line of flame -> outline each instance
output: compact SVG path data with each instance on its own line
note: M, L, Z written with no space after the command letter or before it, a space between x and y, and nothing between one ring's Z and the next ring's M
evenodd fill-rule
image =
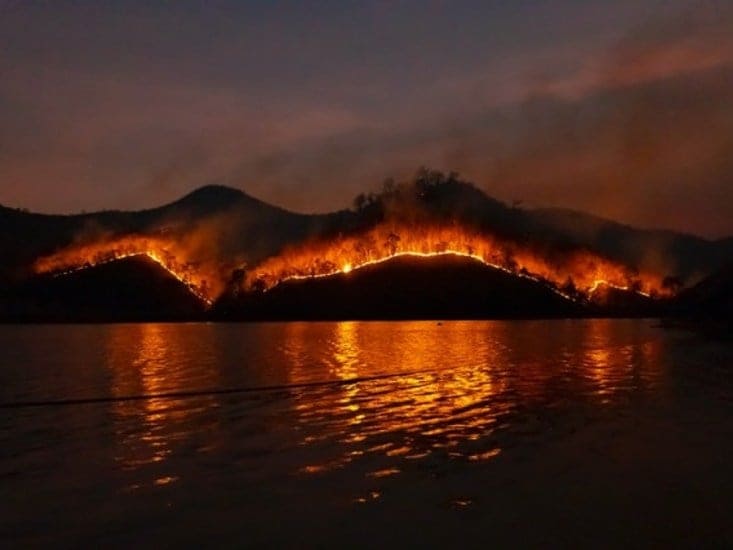
M451 256L467 258L514 276L526 279L542 284L556 294L569 301L578 302L575 297L563 292L550 282L529 273L517 272L495 263L489 262L482 256L455 250L446 250L444 251L427 253L423 252L401 251L381 258L369 260L355 265L345 264L337 269L323 273L300 275L288 275L279 280L271 287L264 291L268 291L285 282L295 280L304 280L330 277L341 274L346 274L366 267L383 263L395 258L404 257L429 258L445 256ZM650 297L649 293L614 284L605 280L596 280L587 291L588 295L593 295L600 287L605 286L625 291L631 291L646 297Z
M189 292L209 307L213 304L212 300L202 293L186 278L170 268L162 258L153 251L146 251L144 252L138 252L117 254L107 259L98 261L92 264L79 266L54 273L53 276L58 277L71 274L95 267L119 261L124 259L138 257L146 257L153 261L161 267L168 273L184 285Z

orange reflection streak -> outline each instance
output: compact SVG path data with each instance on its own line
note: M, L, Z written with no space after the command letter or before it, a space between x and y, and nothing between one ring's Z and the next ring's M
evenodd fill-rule
M194 374L188 369L181 366L181 360L187 352L187 339L177 325L137 324L133 325L115 325L111 327L112 334L107 347L108 364L113 376L112 395L119 397L134 395L151 395L174 392L189 389L191 384L212 387L216 384L210 369L202 368ZM205 395L193 402L167 398L152 398L139 401L113 401L113 410L120 423L119 435L122 451L118 459L124 468L134 470L149 465L165 462L177 444L186 440L192 431L190 425L199 413L216 405L214 395ZM153 484L162 485L175 481L178 476L166 475L153 480Z
M336 380L358 380L354 383L304 391L293 400L293 413L297 422L301 448L310 457L300 472L314 474L361 463L369 480L402 472L410 462L435 455L472 462L493 460L503 452L505 438L531 437L543 429L543 418L532 411L546 409L546 403L561 403L570 395L588 395L588 405L599 406L654 383L659 377L653 355L656 344L646 339L638 322L591 320L550 325L563 337L547 339L547 322L506 323L502 322L447 322L440 325L429 322L378 323L370 322L295 324L288 326L286 353L290 368L290 384L312 381L324 369ZM382 379L369 378L386 373L398 375Z
M649 368L658 364L652 359L657 352L657 345L653 342L638 339L630 335L624 338L622 325L609 319L598 319L587 326L587 350L582 360L585 374L593 386L593 391L603 404L611 402L613 394L618 393L619 387L640 387L648 382L659 378L659 373L648 372ZM620 344L617 343L632 339L632 343Z
M479 439L490 434L497 419L505 410L501 404L489 402L495 387L490 369L479 367L492 359L492 351L485 349L486 333L465 331L470 323L449 323L437 331L431 323L416 322L398 324L346 322L327 325L333 328L327 342L331 350L328 361L332 375L337 379L351 380L376 375L375 367L387 368L392 372L405 372L405 376L388 380L368 380L347 385L296 404L295 411L306 431L302 444L307 445L334 438L346 446L343 455L322 457L321 462L305 466L302 472L313 473L340 467L366 455L379 456L388 461L422 458L435 451L454 447L462 441L472 441L477 446L486 444ZM446 351L465 360L465 367L455 371L440 372ZM308 376L306 363L292 354L293 364L291 383L298 383ZM291 334L302 341L288 349L305 351L308 341L320 341L308 333L305 324ZM399 468L389 466L376 469L368 475L378 478L399 472ZM489 459L499 453L493 446L473 454Z
M335 332L333 358L335 363L333 371L336 377L342 380L354 379L358 377L359 348L357 331L358 327L356 321L336 323ZM343 409L353 414L349 422L352 425L358 425L364 419L364 415L360 413L360 407L358 400L359 388L358 384L351 384L343 388L343 396L341 401Z
M402 256L427 257L446 255L466 257L496 269L535 281L550 283L557 293L569 299L574 298L576 294L589 298L602 286L635 291L647 296L665 294L660 276L649 273L637 273L627 267L586 251L577 251L551 257L517 244L467 230L456 225L437 227L433 226L384 223L364 233L327 241L320 241L287 249L280 255L267 259L249 272L243 284L246 289L257 288L266 290L286 281L331 276L352 271Z

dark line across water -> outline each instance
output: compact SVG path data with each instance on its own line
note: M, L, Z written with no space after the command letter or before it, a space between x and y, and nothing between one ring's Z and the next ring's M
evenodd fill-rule
M340 380L308 382L298 384L210 389L135 395L94 397L67 399L28 401L19 401L0 403L0 409L65 406L119 402L139 401L157 399L183 399L214 395L221 395L277 391L285 391L317 387L340 386L376 380L407 376L434 372L434 369L426 370L412 371L366 377L358 377Z

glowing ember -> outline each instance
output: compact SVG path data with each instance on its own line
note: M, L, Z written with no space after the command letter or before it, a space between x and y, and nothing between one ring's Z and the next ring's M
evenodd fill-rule
M496 269L535 281L549 283L557 293L569 299L581 297L590 299L601 286L634 291L647 296L663 294L661 279L657 275L637 273L619 264L585 251L578 251L562 254L541 254L527 247L466 230L458 226L432 227L411 226L386 223L366 232L329 241L320 241L288 249L281 254L266 260L249 272L244 282L244 290L258 289L267 290L285 281L333 276L340 273L346 273L403 256L418 257L459 256L469 258Z
M127 258L144 256L155 262L187 287L191 293L208 305L212 304L212 299L220 286L217 276L206 278L203 274L207 271L200 266L181 260L185 256L181 248L172 241L154 237L130 236L122 238L67 248L47 257L41 258L35 262L34 268L37 273L53 273L56 277Z
M559 295L571 300L593 299L603 287L637 292L645 296L657 296L670 293L663 289L661 277L647 273L638 273L624 266L586 251L575 251L563 253L540 252L528 246L502 240L455 225L441 227L392 223L384 223L360 234L308 243L293 247L265 260L247 272L241 285L243 291L266 291L285 281L325 277L348 273L398 257L430 258L450 255L468 258L504 272L545 284ZM146 256L160 265L209 306L223 291L231 279L232 268L226 269L216 260L202 261L179 241L168 237L128 236L68 248L35 261L35 272L60 275L133 256Z

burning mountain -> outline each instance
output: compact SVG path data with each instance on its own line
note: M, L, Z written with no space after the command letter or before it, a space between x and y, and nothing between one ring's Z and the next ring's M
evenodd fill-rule
M585 306L559 293L548 284L529 278L518 277L468 256L446 254L429 256L397 255L378 263L366 264L357 269L324 277L289 279L265 292L249 292L222 298L214 307L213 318L248 320L380 319L451 318L467 319L474 318L561 317L586 315L590 312Z
M243 289L265 291L288 280L327 277L376 265L398 257L431 258L448 256L469 258L490 267L518 277L546 283L558 293L569 299L590 299L599 288L605 286L656 296L666 293L661 278L652 274L642 274L589 252L580 250L544 255L529 246L484 234L457 224L441 226L385 222L363 233L313 243L289 249L255 266L243 282Z
M49 274L35 277L15 287L13 293L4 300L0 297L0 319L11 319L16 321L71 322L158 321L178 321L204 318L206 304L176 277L151 258L144 255L134 255L99 264L92 268L82 269L56 276Z
M665 293L661 278L652 274L643 274L584 250L543 253L529 246L483 233L479 228L457 223L441 224L428 218L405 220L395 216L393 221L385 221L369 229L351 234L327 237L289 248L264 260L248 270L239 290L246 292L267 290L288 280L327 277L379 264L397 257L425 258L451 256L470 258L485 265L519 277L548 283L557 293L569 299L591 299L598 288L604 286L658 296ZM191 256L185 241L161 236L153 237L132 235L71 247L38 259L33 266L37 273L52 273L59 276L129 257L146 256L168 271L202 301L210 305L226 288L228 270L223 264L224 260Z
M171 239L133 235L115 239L103 240L99 242L71 247L52 255L39 258L34 264L35 271L40 274L50 273L57 277L61 277L95 267L129 258L143 257L157 264L183 285L197 298L207 305L211 305L212 299L222 291L220 275L211 271L211 266L198 263L192 263L187 260L186 248Z
M4 273L12 282L34 276L61 278L131 258L146 258L162 268L205 307L233 297L272 292L278 286L302 280L330 280L367 270L371 273L401 259L410 259L415 279L420 277L420 266L434 260L466 259L496 272L542 286L564 300L586 305L604 300L610 289L651 298L667 297L694 274L704 274L728 256L731 241L717 243L689 236L664 233L661 240L655 232L638 231L594 218L598 231L589 232L587 222L575 236L560 212L535 211L505 206L452 174L421 171L413 181L402 183L386 182L381 193L357 196L353 209L322 215L298 215L267 205L240 192L220 186L208 186L168 206L141 212L112 212L66 217L0 212L0 227L12 226L16 235L28 228L28 243L0 239L0 247L11 259Z

